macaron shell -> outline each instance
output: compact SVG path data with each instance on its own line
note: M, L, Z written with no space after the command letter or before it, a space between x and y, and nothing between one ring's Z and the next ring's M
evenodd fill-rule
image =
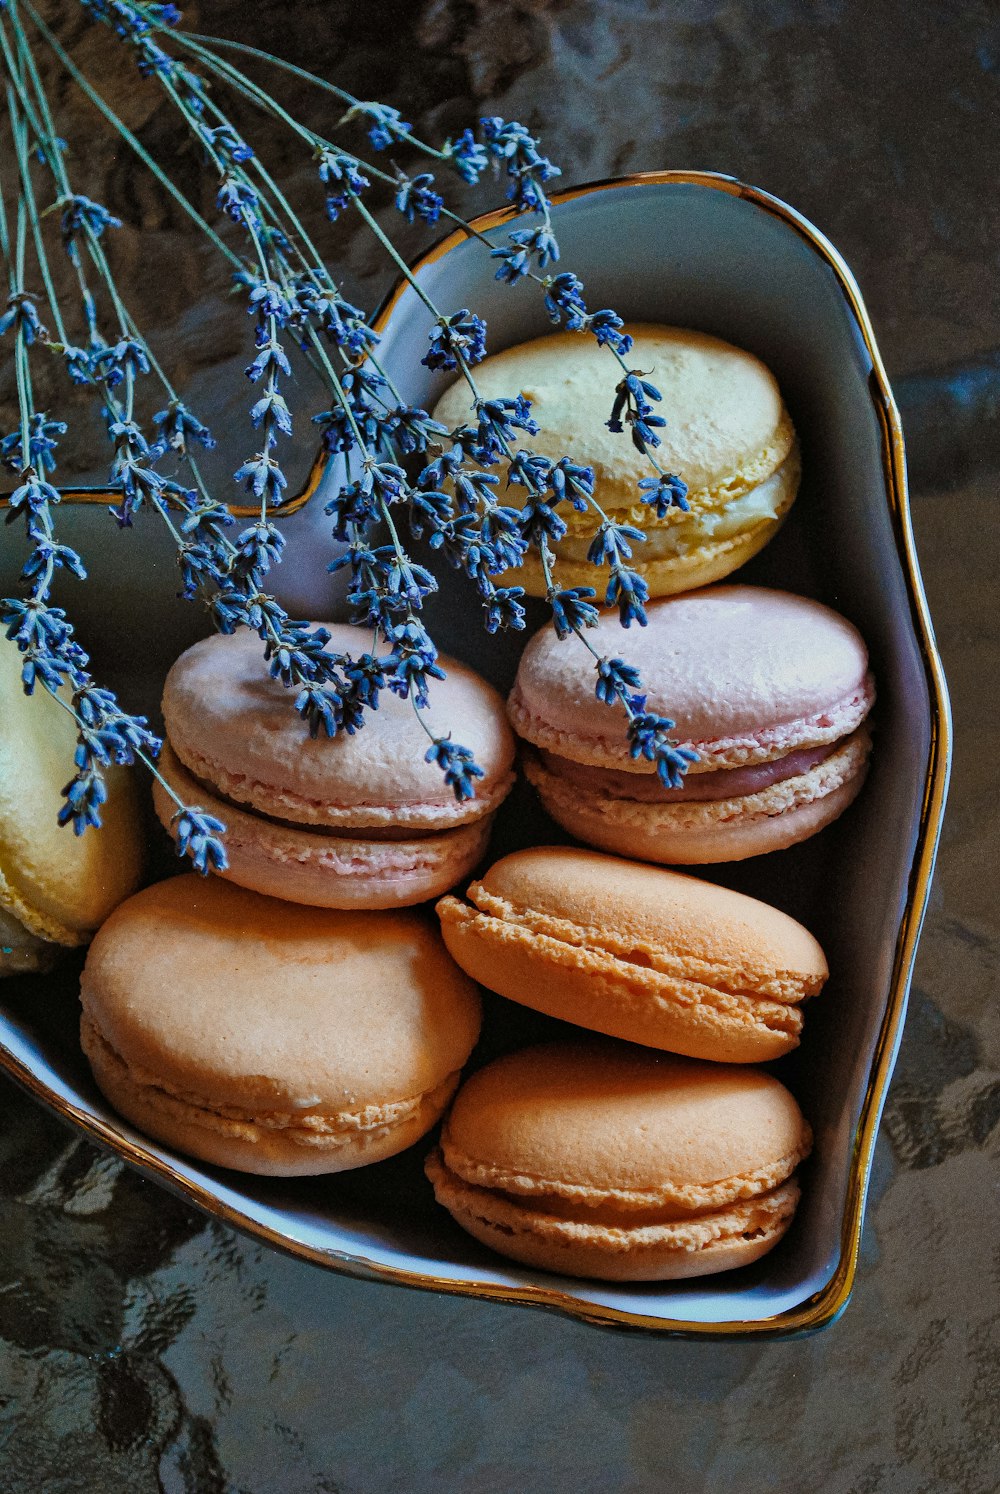
M676 739L700 752L704 769L764 760L795 748L834 739L855 729L869 709L873 696L864 641L850 622L817 601L770 589L734 585L710 588L649 605L647 627L622 630L616 617L605 614L588 634L588 642L599 656L620 657L639 669L649 709L676 721ZM517 733L536 745L576 761L652 773L652 764L630 758L623 711L596 700L591 660L544 628L531 639L522 657L508 709Z
M769 1072L737 1066L700 1064L682 1057L579 1036L510 1053L472 1074L462 1086L444 1127L441 1144L448 1165L472 1183L531 1196L553 1191L591 1205L632 1192L637 1221L643 1207L657 1211L671 1203L678 1214L702 1212L769 1191L789 1176L809 1148L811 1135L793 1095Z
M426 761L428 737L410 702L383 690L378 708L360 732L312 738L294 708L294 695L268 674L260 640L247 629L230 636L216 635L189 648L170 669L164 688L163 708L168 737L177 756L193 775L225 796L273 818L336 829L393 827L401 831L443 830L493 812L512 786L513 743L500 696L473 671L443 655L439 660L447 678L430 683L431 705L422 718L437 736L450 734L470 749L484 773L471 800L457 801L437 765ZM358 656L370 646L370 638L357 628L323 623L331 635L330 650Z
M406 1101L324 1119L323 1130L296 1123L300 1117L267 1115L264 1119L238 1114L230 1107L225 1114L198 1105L163 1090L152 1075L132 1071L102 1038L93 1023L85 1018L81 1024L81 1044L99 1087L117 1111L144 1133L211 1164L269 1176L303 1176L342 1171L384 1160L413 1144L437 1122L458 1085L459 1073L452 1074L432 1092Z
M136 887L141 875L143 858L135 791L130 772L113 766L105 771L109 797L101 812L102 825L76 837L71 827L60 827L57 817L63 805L62 788L72 776L76 734L73 718L39 685L30 698L21 689L21 657L15 645L0 637L0 906L32 935L41 940L67 946L84 944L110 911Z
M637 322L624 329L635 339L627 366L644 371L663 396L656 411L667 419L656 454L660 467L685 478L694 511L733 499L768 477L791 451L794 434L774 376L755 356L709 335L688 329ZM524 394L532 403L532 414L542 429L520 443L555 460L565 456L594 467L597 498L605 508L619 509L636 503L636 482L650 475L649 460L634 448L626 432L612 433L607 426L621 371L610 351L578 333L562 332L507 348L476 367L476 384L486 398ZM435 418L452 427L469 419L471 396L463 380L456 380L434 408Z
M446 896L438 905L445 943L459 965L482 984L508 998L576 1025L647 1046L720 1062L747 1063L778 1057L797 1045L803 1022L797 1004L820 989L828 974L822 950L808 931L778 910L740 894L680 874L571 848L537 848L505 857L469 888L468 901Z
M415 914L396 912L358 914L306 908L263 897L217 879L190 875L154 885L123 904L105 924L92 944L80 983L84 1014L130 1069L154 1076L162 1088L207 1109L235 1108L240 1114L332 1115L406 1100L434 1091L464 1064L479 1032L480 1004L473 986L448 957L433 927Z
M483 857L488 843L493 817L489 815L438 833L399 839L369 839L270 820L214 798L184 769L168 745L164 746L159 766L164 779L184 803L195 804L224 822L228 869L219 875L254 892L320 908L372 910L411 906L440 895L467 876ZM163 826L173 835L176 804L158 783L153 783L154 806Z
M662 865L720 864L785 849L814 835L838 818L858 796L867 775L870 735L863 726L827 759L807 772L779 782L759 792L725 800L654 804L589 791L560 777L530 752L525 755L524 770L552 818L577 838L606 851ZM688 781L696 794L695 779Z

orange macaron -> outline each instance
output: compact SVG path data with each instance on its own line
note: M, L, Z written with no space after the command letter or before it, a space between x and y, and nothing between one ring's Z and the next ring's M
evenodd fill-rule
M690 876L604 854L566 847L537 847L505 856L469 887L466 899L449 895L437 903L445 943L458 964L481 984L516 1002L588 1029L659 1049L722 1062L760 1062L778 1057L798 1045L803 1023L801 1002L819 991L829 972L820 944L801 924L768 904Z
M775 1246L790 1225L800 1194L793 1172L811 1148L811 1131L791 1093L771 1075L753 1068L703 1064L622 1044L593 1040L547 1044L510 1054L473 1075L461 1088L426 1167L438 1201L475 1239L524 1264L569 1275L621 1281L693 1277L747 1265Z
M81 1042L99 1087L114 1107L144 1133L204 1161L253 1173L291 1175L337 1172L380 1160L411 1146L441 1117L479 1033L480 1001L472 982L450 960L431 921L408 911L357 913L293 905L253 893L223 880L186 875L149 887L120 906L99 931L90 949L81 982Z

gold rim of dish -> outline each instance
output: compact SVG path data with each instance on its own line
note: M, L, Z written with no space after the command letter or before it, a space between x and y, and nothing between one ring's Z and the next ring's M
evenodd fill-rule
M847 1306L856 1276L865 1200L873 1151L929 890L949 776L951 728L947 691L916 557L909 507L901 424L865 305L849 267L823 234L790 206L762 190L716 173L665 169L603 180L554 193L556 205L608 189L648 185L694 185L720 191L753 203L803 238L832 270L873 365L868 385L882 434L882 461L897 551L906 581L911 618L923 659L931 707L931 741L907 900L898 927L888 1001L878 1036L854 1140L838 1262L827 1285L798 1305L766 1318L703 1322L662 1318L586 1302L568 1292L536 1286L505 1287L483 1281L460 1281L387 1265L349 1253L323 1249L295 1240L233 1207L107 1123L54 1094L31 1070L0 1044L0 1064L35 1097L123 1159L216 1218L293 1256L351 1276L492 1301L547 1308L588 1323L684 1336L769 1337L808 1333L832 1323ZM317 489L328 458L320 451L302 491L280 507L283 515L302 507ZM412 272L435 263L471 236L460 228L414 261ZM60 489L63 502L105 503L118 495L103 488ZM517 216L510 206L473 218L470 228L484 234ZM381 333L408 286L402 277L372 323Z

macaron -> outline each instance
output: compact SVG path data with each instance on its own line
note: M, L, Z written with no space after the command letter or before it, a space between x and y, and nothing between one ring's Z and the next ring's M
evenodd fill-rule
M98 1085L115 1109L147 1135L206 1162L254 1173L288 1176L337 1172L380 1160L409 1147L439 1119L479 1033L480 1001L474 986L450 960L433 925L409 911L361 914L288 905L215 878L185 875L151 886L125 903L105 923L90 948L81 981L81 1041Z
M784 848L811 837L842 813L858 794L866 774L871 742L866 720L875 697L864 639L849 621L817 601L765 588L732 585L712 588L650 605L647 628L622 631L615 617L604 616L586 637L598 656L623 658L640 672L647 710L675 720L675 741L698 754L679 789L662 784L652 762L630 756L625 710L596 699L593 661L585 650L562 645L550 629L535 635L522 656L508 711L516 730L532 748L525 753L524 768L551 816L580 840L623 855L668 864L729 862Z
M616 1044L564 1042L520 1050L475 1073L461 1088L426 1166L437 1199L463 1229L496 1251L532 1267L574 1276L631 1282L694 1277L748 1265L774 1247L789 1228L800 1194L793 1172L811 1149L811 1131L791 1093L776 1079L760 1070L708 1065Z
M499 694L473 671L443 655L439 661L447 677L432 684L430 708L421 714L433 732L469 746L483 772L472 797L459 803L437 765L426 760L429 739L411 703L383 689L377 710L367 712L361 731L312 738L294 708L294 694L269 676L257 636L245 629L231 636L215 635L192 646L174 663L164 684L163 711L168 742L160 764L164 777L183 802L199 804L226 824L227 877L247 888L295 902L330 908L382 908L409 905L434 897L465 877L484 855L494 813L513 785L514 744ZM329 650L356 655L364 650L364 638L355 627L322 624L331 635ZM172 831L176 805L157 784L153 798L162 823Z
M29 698L21 687L21 653L0 633L0 976L48 969L63 949L85 944L114 907L135 889L141 876L143 857L136 796L130 773L112 766L105 771L108 797L101 811L102 824L78 836L57 821L64 802L61 790L73 774L76 730L72 716L39 685Z
M445 943L458 964L479 983L520 1004L583 1027L646 1046L715 1061L747 1064L777 1058L798 1045L803 1023L801 1002L819 992L829 973L820 944L800 923L766 903L683 874L570 847L536 847L505 856L469 887L466 899L448 895L437 906Z
M595 498L611 519L643 529L647 541L635 544L631 564L645 580L652 597L681 593L725 577L765 546L787 514L799 487L800 461L794 428L773 374L756 356L716 337L685 328L641 323L624 328L635 342L625 361L661 392L653 412L667 421L654 454L659 468L682 478L687 485L687 511L675 506L658 518L656 509L642 502L638 482L656 475L651 462L633 444L627 431L611 432L608 423L622 371L612 352L577 332L562 332L523 343L487 358L475 370L476 383L484 398L526 396L540 432L522 438L522 444L554 461L566 456L595 470ZM579 515L565 503L559 511L568 527L556 550L561 586L600 586L608 571L586 560L599 520L592 511ZM472 419L468 386L461 379L447 389L433 412L436 419L453 428ZM516 578L531 594L544 595L546 588L538 557L529 555Z

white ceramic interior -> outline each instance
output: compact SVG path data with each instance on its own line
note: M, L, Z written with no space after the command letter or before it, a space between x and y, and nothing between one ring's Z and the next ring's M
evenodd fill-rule
M378 1167L332 1179L275 1182L204 1168L143 1139L112 1114L94 1088L76 1042L72 979L9 981L0 986L0 1054L9 1069L63 1114L229 1221L329 1265L401 1281L567 1308L580 1316L671 1328L779 1326L830 1284L863 1196L870 1150L856 1147L863 1110L870 1131L881 1105L898 1037L912 948L902 957L901 929L919 924L937 824L921 818L934 760L947 703L928 688L928 650L920 619L919 578L908 572L872 356L839 275L810 230L757 194L749 199L704 178L604 186L562 202L554 209L564 268L581 275L591 307L611 305L627 318L703 328L754 351L776 372L802 440L804 477L800 497L782 533L739 577L817 596L852 618L869 642L879 692L872 773L860 800L839 823L800 848L704 874L784 907L810 925L827 950L833 974L823 995L808 1008L803 1047L773 1068L797 1093L817 1135L798 1219L780 1247L750 1269L684 1284L617 1285L560 1278L514 1266L471 1241L434 1205L421 1171L424 1146ZM486 318L492 351L550 330L537 286L501 286L485 248L470 240L421 268L420 283L444 311L472 305ZM486 640L471 593L449 582L430 611L438 643L508 687L525 636ZM446 382L420 366L431 318L409 289L394 304L381 353L406 399L430 408ZM333 610L312 548L322 520L323 490L296 523L304 538L299 558L286 565L283 590L296 606L320 616ZM517 844L562 839L522 789L498 826L494 852ZM485 1052L497 1051L557 1026L490 997ZM156 579L139 571L131 583L142 594ZM120 600L109 586L102 603L112 616ZM608 355L608 408L617 374ZM910 888L919 849L922 871Z

